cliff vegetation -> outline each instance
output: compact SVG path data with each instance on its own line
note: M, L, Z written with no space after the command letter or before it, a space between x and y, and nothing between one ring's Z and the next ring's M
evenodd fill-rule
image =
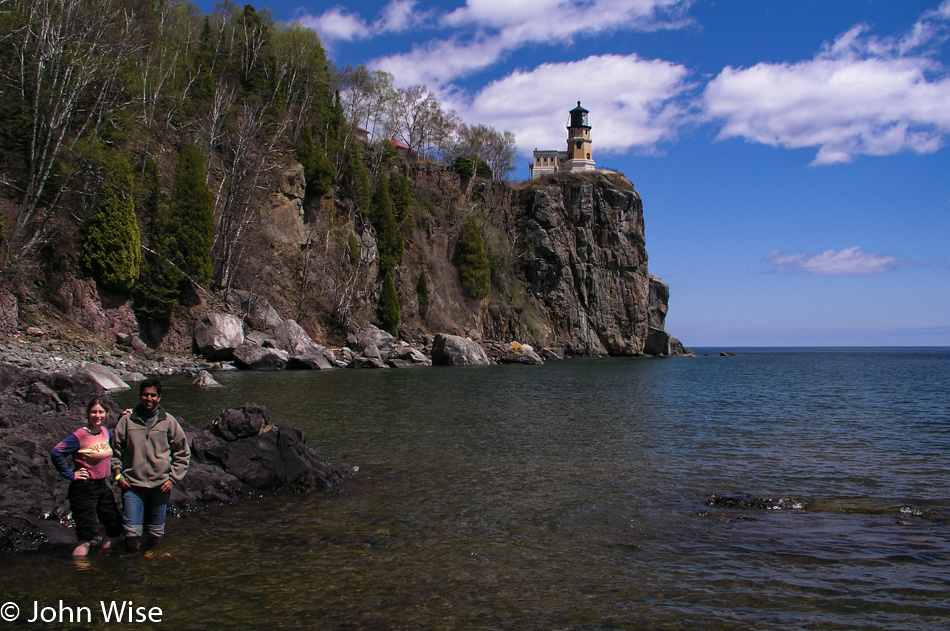
M195 321L209 311L227 310L231 294L263 296L283 318L295 319L319 344L340 345L348 334L374 324L408 341L427 344L438 331L502 344L517 341L548 349L555 355L666 355L680 347L664 331L669 289L647 270L642 201L628 179L612 171L567 175L515 184L506 181L515 161L512 134L463 122L422 86L398 89L386 73L332 66L313 30L275 22L269 11L223 2L208 16L188 2L129 0L8 0L0 13L0 231L3 255L0 294L0 332L8 336L27 326L65 319L106 340L135 334L152 348L191 351Z

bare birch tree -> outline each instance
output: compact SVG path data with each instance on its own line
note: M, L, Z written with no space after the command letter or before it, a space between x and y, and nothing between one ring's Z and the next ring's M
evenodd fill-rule
M70 176L62 163L79 141L96 129L121 97L116 81L122 64L141 45L142 38L134 35L137 26L133 10L107 0L24 0L13 4L14 10L23 12L22 42L19 48L19 93L32 115L25 186L9 239L10 257L15 261L29 253L42 238Z

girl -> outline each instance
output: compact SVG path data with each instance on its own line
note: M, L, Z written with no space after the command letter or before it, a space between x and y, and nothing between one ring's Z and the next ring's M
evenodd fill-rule
M122 530L121 520L112 490L108 483L112 453L110 445L111 432L103 426L108 414L104 399L97 396L90 401L86 409L87 426L74 432L54 447L51 453L51 460L61 475L70 481L68 496L79 544L73 551L73 556L87 556L93 539L97 536L99 521L105 526L107 536L102 545L103 550L111 547L112 539L119 536ZM72 454L75 471L70 469L65 458Z

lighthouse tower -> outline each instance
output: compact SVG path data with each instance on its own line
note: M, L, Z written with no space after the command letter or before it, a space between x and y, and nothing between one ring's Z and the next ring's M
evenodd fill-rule
M570 111L570 115L568 127L567 151L549 150L541 150L535 149L533 154L534 158L529 166L532 180L546 175L552 175L561 171L577 171L596 170L596 165L592 158L591 145L591 128L588 122L588 112L578 100L577 107Z
M592 158L591 147L591 128L588 122L588 110L582 107L578 100L577 107L570 111L570 119L568 127L567 154L563 169L571 171L596 170L596 165Z

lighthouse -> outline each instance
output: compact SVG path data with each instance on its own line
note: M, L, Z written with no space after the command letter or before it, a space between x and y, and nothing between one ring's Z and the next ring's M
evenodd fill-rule
M577 100L577 106L569 112L569 120L567 128L567 151L549 150L534 150L533 155L534 159L530 166L531 180L561 171L579 171L596 170L596 165L592 158L591 143L591 129L588 118L589 111L581 106L581 102Z
M564 168L569 171L595 170L596 166L592 158L591 147L591 128L588 121L589 111L581 106L581 102L579 100L576 107L570 111L570 118L568 127L567 150L567 158L564 164Z

